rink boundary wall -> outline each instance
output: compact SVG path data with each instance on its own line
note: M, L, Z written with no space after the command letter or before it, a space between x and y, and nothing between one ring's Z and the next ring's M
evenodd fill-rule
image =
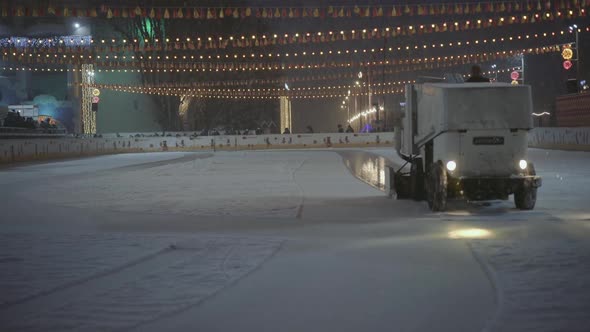
M590 151L590 127L548 127L546 128L534 128L529 134L529 147L548 149L568 150L577 151Z
M208 136L192 137L188 136L132 137L128 136L95 138L46 138L0 139L0 164L29 161L46 160L121 153L170 151L231 151L277 149L336 148L349 148L387 146L392 146L394 133L388 132L380 133L333 133L321 134L257 135ZM583 151L590 151L590 127L575 127L571 128L535 128L529 134L529 146L536 148Z
M122 153L172 151L232 151L278 149L336 148L374 147L379 146L392 146L394 133L386 132L380 133L334 133L320 134L260 135L205 136L193 137L188 136L130 137L115 137L91 138L64 138L44 139L38 138L16 139L0 139L0 164L31 161L59 159Z

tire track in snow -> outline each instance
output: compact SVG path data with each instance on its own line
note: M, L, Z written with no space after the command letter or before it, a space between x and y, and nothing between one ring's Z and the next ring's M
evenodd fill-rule
M175 245L165 248L155 256L109 274L103 274L90 280L76 281L76 285L53 292L13 307L0 310L1 325L8 330L37 331L54 330L126 330L173 315L200 303L256 269L279 250L282 240L259 238L210 236L208 237L180 237ZM67 266L62 271L67 274Z

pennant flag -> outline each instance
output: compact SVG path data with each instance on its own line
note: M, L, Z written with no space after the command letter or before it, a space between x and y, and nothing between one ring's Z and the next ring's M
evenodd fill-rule
M422 5L418 5L417 14L420 16L426 15L424 7Z

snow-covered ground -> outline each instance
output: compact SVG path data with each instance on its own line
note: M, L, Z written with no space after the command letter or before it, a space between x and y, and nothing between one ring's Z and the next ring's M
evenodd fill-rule
M0 331L103 331L136 329L142 331L299 331L526 331L590 331L590 212L590 153L537 150L528 151L544 181L535 211L517 211L511 201L487 204L454 203L450 212L431 214L423 202L393 200L364 182L378 183L383 180L384 165L400 163L391 149L367 149L361 150L257 151L202 153L160 153L117 155L0 169ZM365 178L363 182L352 175L355 170Z

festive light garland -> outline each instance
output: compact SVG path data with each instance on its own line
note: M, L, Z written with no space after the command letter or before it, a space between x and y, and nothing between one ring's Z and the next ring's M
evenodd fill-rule
M172 90L177 91L201 93L208 93L239 92L248 92L252 91L259 92L273 92L286 93L287 90L283 87L279 88L242 88L235 89L213 88L204 88L196 87L186 83L160 83L156 84L132 85L125 86L128 88L157 90L164 91L168 91ZM297 92L303 92L307 91L312 92L318 90L322 91L327 90L346 90L358 88L356 85L334 85L332 86L293 87L288 91ZM404 85L409 83L413 83L416 81L406 80L408 81L388 82L379 82L371 84L363 84L362 87L370 87L377 88ZM89 87L91 87L100 89L105 88L107 89L113 86L121 87L121 85L113 84L103 84L97 83ZM90 86L85 84L79 84L83 87Z
M293 89L287 90L283 88L269 88L235 89L231 90L225 89L203 89L187 87L146 86L111 84L82 84L83 87L127 92L148 94L184 96L188 95L209 96L223 96L227 97L242 96L258 96L275 97L286 96L291 98L313 96L321 96L325 95L332 96L340 95L349 96L357 96L366 95L364 91L368 85L358 86L353 85L347 86L336 86L304 87L297 90ZM397 93L404 88L392 88L390 82L383 84L376 84L372 87L383 87L388 86L387 90L382 89L388 93ZM498 73L516 70L521 67L515 67L506 69L486 72L489 73ZM372 93L377 94L382 92L377 89ZM407 81L403 83L415 83L415 81ZM342 90L337 92L329 90ZM397 84L398 86L403 84Z
M120 92L142 94L150 95L169 96L187 97L206 98L229 99L278 99L283 96L287 96L294 99L305 99L328 98L339 98L348 95L344 93L308 94L295 94L265 93L267 94L253 92L245 93L222 94L216 93L197 93L188 91L184 92L180 91L153 91L141 89L130 88L122 86L118 87L113 85L102 89ZM381 95L400 94L404 92L404 88L399 88L395 89L390 89L382 91L376 91L371 94L373 95ZM365 96L369 93L355 93L350 96Z
M478 62L483 62L507 58L519 54L543 54L551 52L561 52L560 44L538 48L533 48L517 50L503 51L499 51L494 53L476 54L471 54L456 58L452 61L445 60L438 63L424 63L400 66L395 68L386 68L384 66L379 74L396 74L404 72L423 70L431 70ZM180 69L172 70L148 69L97 69L98 72L125 73L169 73L192 72L192 70ZM67 71L76 72L81 70L76 68L48 68L44 67L38 68L19 66L10 67L2 67L3 70L16 71L49 72ZM292 82L299 81L293 78L276 80L282 84L286 81ZM350 73L342 77L354 78L355 76ZM314 77L321 79L326 77L320 76Z
M191 82L192 87L237 86L251 86L256 84L269 85L283 85L286 81L290 84L294 83L303 82L330 81L339 81L357 78L357 72L353 73L327 73L315 75L309 75L305 76L299 75L276 79L256 79L234 80L212 81L205 81ZM10 67L0 67L0 69L8 71L20 71L43 72L79 72L80 70L76 68L63 68L31 67L8 66ZM384 76L397 75L400 71L383 68L379 71L373 71L375 75ZM105 70L98 69L97 72L112 73L138 73L143 72L140 70L123 70L119 69Z
M72 6L37 5L30 5L16 4L12 6L4 3L0 10L0 17L87 17L94 18L98 17L110 19L117 18L128 18L177 19L213 20L230 19L307 19L366 18L412 16L467 15L482 13L496 14L501 13L517 13L535 10L580 9L589 5L590 0L564 0L554 1L515 0L507 1L467 2L441 3L418 3L399 5L336 6L284 7L269 7L263 6L241 7L223 6L201 7L172 6L158 7L154 6L146 7L138 6L132 7L121 5L84 6L80 3Z
M394 68L382 68L382 71L375 71L371 70L371 73L376 75L381 74L393 74L417 70L425 70L441 68L463 64L488 61L507 58L517 54L542 54L561 51L560 45L551 45L542 47L514 50L493 52L481 54L466 54L462 56L458 56L453 59L439 57L438 63L434 62L438 58L431 58L432 63L421 63L410 65L405 65ZM98 72L125 73L168 73L193 72L193 70L179 69L174 70L160 69L122 69L97 69ZM57 68L53 69L44 67L40 68L35 68L20 66L10 67L3 67L4 70L18 70L40 72L44 72L71 71L75 72L80 70L76 68L69 69ZM294 78L289 78L288 81L298 81ZM354 77L354 75L349 74L349 77ZM283 79L282 82L286 81L288 79Z
M156 91L169 91L197 93L219 93L236 91L239 92L245 91L250 92L278 92L284 94L286 90L284 87L276 88L254 88L234 89L212 88L202 88L195 83L197 82L188 83L167 82L165 83L124 86L129 89L146 89ZM306 87L291 87L289 91L300 91L349 90L359 88L357 85L352 84L350 85L316 86ZM365 88L369 87L376 88L396 86L415 83L415 80L405 80L407 81L387 82L379 82L371 84L362 83L361 87ZM83 87L89 87L101 89L111 89L114 87L123 87L122 85L112 84L105 84L97 83L92 85L84 84L79 85ZM487 71L482 73L485 75L509 72L520 69L520 67L513 67L505 69ZM468 77L467 73L464 77Z
M68 59L87 59L95 61L122 60L120 61L160 61L164 62L204 60L219 60L281 58L304 58L328 56L344 56L364 54L389 53L404 52L418 50L441 49L455 47L461 47L475 45L484 45L501 43L516 42L531 39L537 39L551 37L560 37L568 34L573 34L574 30L566 30L529 34L523 34L504 36L498 36L494 38L475 39L441 43L433 43L417 45L407 45L385 48L326 50L277 53L273 53L225 54L213 56L211 55L167 55L145 56L141 55L137 57L134 55L129 56L125 55L95 55L90 49L72 54L69 52L61 52L60 54L45 51L41 53L37 50L30 52L13 48L6 50L2 53L5 57L12 56L27 57L50 57ZM578 28L578 32L590 29L590 27Z
M116 61L102 61L93 63L99 72L104 68L116 68L131 72L139 70L146 72L208 72L230 72L275 71L338 68L355 68L383 66L417 65L430 63L449 62L484 61L490 58L499 58L508 51L498 51L483 53L404 59L399 59L361 62L338 62L334 61L319 63L278 64L274 63L216 63L194 62L179 63L130 61L126 62ZM18 64L29 63L40 63L54 65L67 64L61 59L46 57L17 56ZM525 49L521 51L540 54L549 52L560 51L559 45L554 45ZM80 62L68 63L77 65L85 63L82 58Z
M497 70L491 70L482 72L482 75L489 75L503 73L507 73L515 71L521 70L521 66L517 66L509 68ZM470 76L470 74L464 74L463 77L465 77L465 78Z
M348 118L347 123L352 123L361 118L362 117L366 118L371 114L373 114L377 112L377 109L372 108L361 112L353 116L349 119Z
M402 25L390 27L366 29L368 28L334 31L322 31L314 32L261 34L248 36L212 36L204 37L196 36L174 37L162 39L143 39L106 38L96 39L71 36L48 38L38 38L16 37L0 39L0 52L7 51L11 53L18 49L39 49L46 51L61 53L72 51L79 53L91 49L97 53L145 52L162 51L186 51L237 48L248 48L296 44L330 43L340 41L367 40L427 34L433 33L475 30L508 25L551 21L561 18L566 18L570 19L578 17L578 13L568 9L566 13L558 12L549 16L542 13L537 13L528 15L490 18L482 18L459 21L437 23ZM585 9L581 14L586 15Z

